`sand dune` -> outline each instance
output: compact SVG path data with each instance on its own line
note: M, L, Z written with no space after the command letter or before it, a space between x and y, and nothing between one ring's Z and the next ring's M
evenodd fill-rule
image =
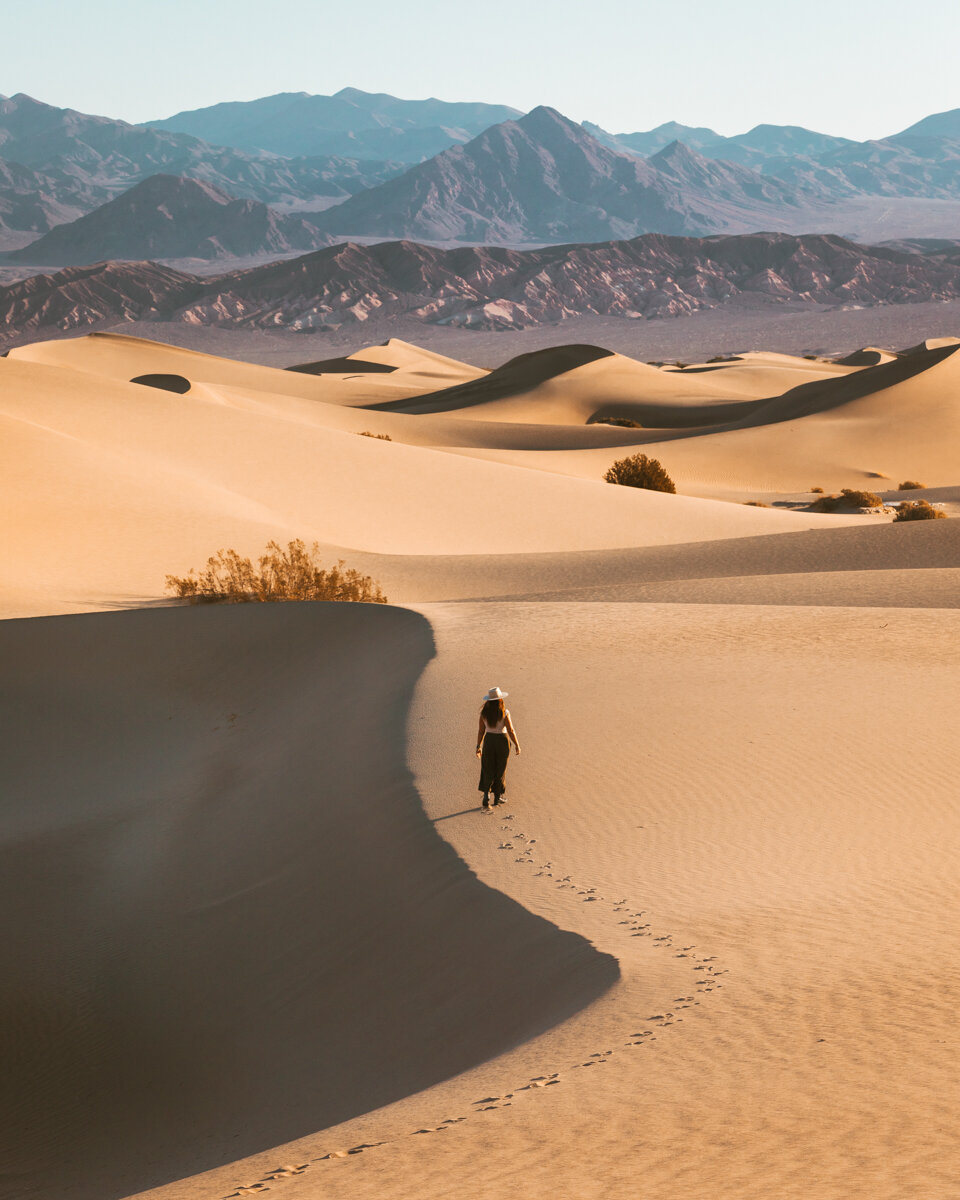
M860 518L760 510L720 502L627 489L494 462L475 461L434 449L358 437L324 424L320 405L303 417L299 399L200 381L183 395L19 357L0 360L0 418L4 425L3 467L10 494L3 570L17 593L3 605L6 615L58 611L157 598L167 573L185 573L223 545L254 554L270 537L314 539L332 548L391 554L513 554L677 543L837 526ZM85 338L82 353L100 353L94 340ZM390 520L384 520L384 496L389 496Z
M430 1086L537 1034L597 997L617 979L616 962L478 882L425 818L405 764L404 722L410 691L433 649L429 625L412 613L375 606L311 605L131 613L0 624L7 683L4 696L3 942L8 965L2 984L5 1040L0 1168L15 1194L106 1200L289 1140Z
M462 1195L464 1177L482 1200L518 1195L635 1196L638 1178L652 1200L694 1197L889 1200L908 1194L949 1195L959 1159L945 1112L955 1112L956 978L947 965L956 951L956 812L946 783L958 770L956 614L887 610L598 604L425 605L439 649L416 691L409 728L416 782L428 813L479 878L560 927L576 929L620 962L621 981L591 1007L537 1040L431 1090L283 1148L223 1168L156 1197L227 1195L270 1178L280 1161L307 1163L291 1195L356 1199ZM525 753L511 765L509 822L464 812L474 780L458 751L475 713L476 681L490 676L505 683ZM905 742L877 712L876 698L926 719ZM569 747L588 747L574 762Z
M114 333L106 333L48 342L36 343L9 351L10 358L71 368L123 382L146 373L179 374L194 383L234 386L250 391L343 403L369 404L387 395L399 397L418 395L433 388L484 375L483 371L393 339L382 347L372 347L357 355L366 361L387 363L396 367L396 371L367 378L368 372L347 368L342 374L318 377L246 363Z
M956 1005L960 647L960 359L953 341L836 363L754 353L721 362L662 368L585 345L525 355L487 372L395 340L299 371L257 367L124 337L94 336L23 347L0 361L0 464L5 490L0 615L35 618L2 622L5 804L0 815L4 946L0 1166L9 1194L43 1200L196 1200L270 1192L300 1200L429 1200L573 1197L583 1200L896 1200L951 1196L957 1174ZM228 545L247 555L298 536L378 578L394 605L166 606L162 582ZM474 738L479 697L494 682L507 688L524 753L509 764L507 809L478 813ZM954 519L894 524L892 516L796 512L814 486L866 486L896 501L924 496ZM675 495L607 485L600 477L613 460L640 449L661 459L679 484ZM644 429L586 423L591 417L632 415Z
M671 432L665 437L659 430L637 431L632 440L637 448L661 460L684 491L720 495L747 490L762 492L800 492L815 486L837 491L843 486L893 491L902 479L915 478L934 487L955 483L956 447L960 438L960 408L951 400L960 381L960 362L953 346L944 346L826 380L806 382L764 402L753 402L743 416L724 427ZM490 459L590 478L598 478L623 451L583 449L567 454L539 451L527 453L464 447L464 452Z
M663 369L591 346L566 346L537 351L516 358L482 378L462 383L417 400L395 399L376 405L378 409L422 414L455 412L458 416L487 421L582 424L600 416L626 416L648 426L666 428L716 424L738 418L753 410L752 401L774 396L799 381L831 378L850 373L850 368L778 355L747 354L729 362L691 367L683 370Z

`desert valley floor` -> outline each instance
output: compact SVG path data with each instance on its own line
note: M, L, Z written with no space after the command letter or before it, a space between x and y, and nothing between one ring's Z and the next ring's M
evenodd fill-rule
M285 1200L505 1200L939 1200L956 1194L960 892L960 340L908 338L835 358L755 352L676 367L579 344L518 345L491 370L408 342L330 347L328 361L290 370L108 332L17 346L0 359L4 526L0 573L5 800L0 831L3 949L19 970L1 983L3 1058L0 1189L33 1200L208 1200L260 1193ZM226 546L248 556L297 537L376 578L390 603L180 606L164 586ZM523 752L509 763L507 808L480 814L473 744L481 695L494 683L506 689ZM614 461L641 451L662 461L678 494L609 485L602 477ZM884 506L814 511L815 489L874 491ZM949 519L895 522L895 506L921 496Z

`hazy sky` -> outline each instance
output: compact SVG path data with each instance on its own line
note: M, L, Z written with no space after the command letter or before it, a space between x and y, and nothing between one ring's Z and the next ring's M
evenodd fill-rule
M577 120L591 120L616 133L647 129L671 119L733 135L759 123L794 124L859 139L894 133L928 114L960 106L960 86L955 65L960 6L955 0L928 0L916 10L898 0L551 0L285 0L281 3L241 0L4 0L0 93L23 92L53 104L138 122L226 100L250 99L282 91L334 92L347 85L404 97L497 101L525 110L544 102Z

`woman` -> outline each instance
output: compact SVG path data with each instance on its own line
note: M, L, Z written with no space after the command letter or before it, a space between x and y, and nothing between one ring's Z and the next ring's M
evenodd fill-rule
M481 760L481 771L479 789L483 794L483 810L491 811L490 793L493 793L493 806L505 803L502 798L505 791L504 775L506 770L511 741L518 755L520 750L509 711L505 709L503 700L509 694L494 686L484 697L479 722L476 753Z

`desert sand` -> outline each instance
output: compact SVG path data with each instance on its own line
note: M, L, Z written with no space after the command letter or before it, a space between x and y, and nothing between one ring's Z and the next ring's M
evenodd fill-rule
M3 1194L45 1200L200 1200L261 1193L303 1200L586 1197L661 1200L900 1200L951 1195L958 1175L956 1053L960 720L960 349L953 338L816 360L758 352L676 369L576 344L481 368L395 339L286 371L109 333L24 345L0 360L4 540L0 571L5 799L2 818ZM391 603L181 607L163 585L228 545L247 555L298 536L378 578ZM492 683L505 687L524 753L509 764L507 807L480 814L473 743L480 697ZM894 524L892 510L811 512L812 486L875 490L889 505L923 495L951 519ZM640 451L661 459L678 485L675 495L607 485L601 475L617 458Z

